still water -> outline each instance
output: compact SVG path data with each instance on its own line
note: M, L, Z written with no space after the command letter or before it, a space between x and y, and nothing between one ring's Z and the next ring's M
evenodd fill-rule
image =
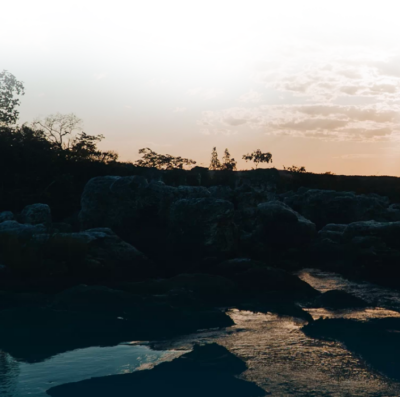
M20 397L25 396L46 397L45 391L52 386L94 377L128 372L148 368L161 362L170 360L190 350L193 343L218 342L246 361L249 369L241 375L245 379L256 383L274 396L400 396L400 384L393 381L375 372L338 342L317 340L306 336L300 329L305 323L299 320L270 314L261 314L235 310L231 310L229 314L237 324L226 331L214 331L202 332L162 342L155 342L145 345L134 343L104 348L95 347L76 350L58 355L41 363L29 364L18 362L6 353L0 353L0 395L6 397ZM315 320L320 317L346 317L360 320L381 317L400 317L400 294L396 291L390 290L367 283L350 282L334 274L304 269L298 276L322 292L334 289L343 289L372 303L378 307L357 311L345 311L332 313L324 309L307 309Z

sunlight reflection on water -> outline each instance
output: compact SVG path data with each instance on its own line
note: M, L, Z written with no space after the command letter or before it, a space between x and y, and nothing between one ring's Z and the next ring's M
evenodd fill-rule
M44 397L46 389L57 384L76 381L96 376L130 372L140 369L147 369L162 361L170 360L190 350L194 343L205 343L216 342L224 346L247 362L248 370L242 374L243 378L256 383L274 396L328 396L332 397L351 396L400 396L400 384L388 379L373 371L358 357L346 350L344 346L338 342L313 339L305 335L300 329L306 322L288 317L234 310L228 312L236 325L226 330L212 330L193 334L163 342L151 342L147 347L138 342L106 348L92 348L77 350L59 355L41 363L31 364L19 363L7 354L0 352L0 395L6 397L20 397L25 396ZM315 288L323 292L333 289L342 289L379 306L361 310L332 312L325 309L316 308L306 309L315 319L322 317L341 317L365 320L372 318L400 317L399 313L393 310L400 308L400 296L398 292L367 283L350 282L333 273L314 271L302 271L299 276Z
M249 369L241 375L244 379L257 383L273 396L328 396L332 397L353 396L388 396L400 396L400 384L372 371L365 362L350 352L340 342L318 340L306 336L300 328L307 323L300 320L269 314L254 313L245 311L231 310L229 313L236 325L226 332L211 332L199 335L195 334L163 344L155 345L156 348L189 348L191 344L198 342L202 343L215 342L219 343L246 361ZM334 312L323 309L306 309L315 319L322 317L341 317L365 320L372 318L400 317L399 313L392 310L400 307L400 293L367 283L357 283L348 281L335 274L315 271L303 271L299 276L321 292L333 289L342 289L369 301L378 303L381 307L352 311L347 310Z
M80 349L57 355L43 362L31 364L19 362L6 353L0 352L0 397L44 397L48 395L44 392L54 386L65 383L78 381L92 377L104 376L114 374L129 373L139 369L149 368L163 361L169 361L185 352L165 351L155 351L146 346L125 344L112 347L95 347Z

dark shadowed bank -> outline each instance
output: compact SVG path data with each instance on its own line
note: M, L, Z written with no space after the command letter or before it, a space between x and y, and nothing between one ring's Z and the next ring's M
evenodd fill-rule
M72 396L81 397L92 396L106 397L117 394L122 397L135 395L153 397L166 396L185 397L189 396L198 397L208 396L215 397L227 396L238 397L256 397L266 395L265 391L252 383L234 377L247 369L246 364L223 347L216 344L210 344L205 346L195 345L192 352L186 354L168 363L163 363L150 370L145 370L130 374L94 378L80 382L62 385L49 390L48 395L55 397L68 397Z

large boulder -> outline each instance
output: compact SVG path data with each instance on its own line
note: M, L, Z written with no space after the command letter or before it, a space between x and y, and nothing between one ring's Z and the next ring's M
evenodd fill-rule
M0 212L0 223L6 221L14 220L14 214L10 211L2 211L4 212Z
M315 256L314 261L319 267L324 266L352 277L361 277L377 283L396 287L400 286L400 251L398 242L400 238L400 222L388 222L363 221L351 223L347 225L338 225L330 224L321 229L311 251Z
M206 188L185 186L176 187L168 186L158 180L149 182L143 176L131 176L127 177L99 177L91 179L87 184L84 190L81 201L81 211L79 215L82 230L99 227L109 227L123 238L151 255L164 255L166 240L168 214L172 203L183 198L190 198L209 197L210 193ZM159 250L154 250L154 243L158 246Z
M400 222L384 222L366 221L364 222L357 222L349 224L344 230L342 236L342 240L345 242L350 242L357 238L370 238L379 239L388 245L394 248L398 248L400 239Z
M282 197L285 203L314 223L320 228L329 223L343 224L347 224L358 221L370 220L383 221L391 220L397 212L393 209L391 213L388 209L389 203L389 199L375 194L362 195L357 195L353 192L342 192L331 190L325 190L300 188L295 194L286 194Z
M236 229L233 222L234 212L234 208L232 203L227 201L210 198L199 198L195 199L182 199L175 202L171 206L169 217L169 238L171 243L171 247L176 253L180 253L186 256L197 258L215 254L220 255L232 253L235 249L236 237Z
M153 267L144 254L128 243L122 240L109 228L96 228L77 233L59 233L52 235L48 235L46 243L52 246L69 248L69 252L65 253L66 258L76 251L77 261L73 261L71 256L67 266L69 271L78 276L84 276L93 279L109 277L115 277L120 278L129 277L140 278L152 275ZM44 241L44 236L40 239Z
M285 204L279 201L272 201L257 205L256 224L254 233L265 245L274 246L275 248L294 247L302 247L310 243L316 237L316 229L315 224L299 214Z
M43 225L20 224L14 221L7 221L0 224L0 255L2 263L11 271L16 273L38 277L48 275L59 276L67 274L94 279L112 277L122 277L127 276L140 278L148 275L152 268L151 264L145 256L133 246L125 242L109 229L105 228L92 229L78 233L48 233Z
M0 223L0 241L8 236L12 236L16 238L29 238L35 234L46 233L47 230L45 226L41 224L36 225L26 224L22 224L14 220L8 220Z
M326 308L330 310L358 309L362 309L367 307L370 305L366 301L342 290L331 290L324 293L317 297L314 303L314 307L319 307Z
M22 223L28 224L35 225L39 224L50 225L52 221L50 207L46 204L37 203L39 204L34 204L26 206L21 213L21 219Z

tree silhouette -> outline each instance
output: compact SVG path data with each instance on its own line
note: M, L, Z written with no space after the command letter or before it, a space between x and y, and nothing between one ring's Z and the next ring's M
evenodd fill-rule
M144 167L151 167L159 169L167 170L176 169L181 169L185 166L188 166L196 164L196 162L190 159L180 157L175 157L168 154L165 155L156 153L149 148L143 148L139 150L139 154L143 155L142 159L137 160L135 163L137 166Z
M295 173L305 173L307 172L304 166L299 167L294 165L287 167L283 166L284 170L287 171Z
M260 149L258 149L253 152L254 153L243 155L242 159L243 158L246 162L249 161L253 161L255 164L256 168L258 167L259 163L272 163L272 154L268 152L266 153L262 153Z
M15 108L20 105L20 100L14 97L14 95L24 95L24 88L23 83L18 81L12 74L5 70L0 73L0 127L1 125L5 126L14 124L17 122L19 115L19 111Z
M226 147L223 159L223 162L220 169L225 170L231 171L236 170L236 167L237 163L234 158L231 158L230 154L227 148Z
M118 154L112 151L108 151L104 152L97 149L97 143L104 139L104 135L96 135L98 136L89 135L84 132L82 132L75 137L70 143L69 147L65 150L68 157L73 160L82 160L97 161L103 163L109 163L118 160Z
M218 156L217 152L216 147L214 147L212 152L210 165L209 168L211 170L220 170L221 168L221 164L218 158Z
M74 131L82 131L82 120L72 113L70 114L63 114L57 113L48 116L42 119L38 118L32 122L32 128L42 130L50 142L51 141L58 145L63 149L67 148L70 143L70 139L66 144L64 137L72 135Z

